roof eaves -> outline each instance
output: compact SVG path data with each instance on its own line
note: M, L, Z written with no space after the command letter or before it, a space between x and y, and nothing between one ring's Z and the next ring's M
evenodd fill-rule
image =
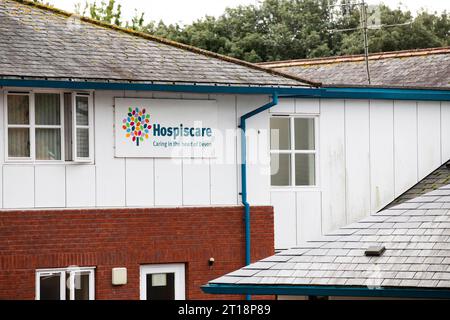
M300 296L331 296L354 297L373 297L396 298L417 298L440 299L450 299L450 289L403 288L387 287L374 287L374 288L354 286L325 286L283 285L261 285L227 284L208 284L200 287L205 293L214 294L237 294L260 295L277 295Z
M32 76L0 75L0 79L9 80L41 80L79 82L101 82L108 83L153 84L177 85L220 86L232 86L255 87L285 88L304 87L310 87L309 85L303 84L296 85L292 84L266 83L255 83L251 84L244 82L217 81L213 83L206 81L199 81L195 82L189 81L172 81L150 80L152 79L144 80L125 79L119 78L115 79L109 78L98 78L58 77L38 77Z
M75 14L47 5L34 2L27 0L11 0L19 3L55 13L67 17L76 17L82 21L102 27L121 32L148 40L157 42L174 47L213 58L247 67L256 70L268 73L275 76L278 76L304 83L314 87L320 87L321 83L305 79L289 74L261 66L234 58L219 54L213 52L177 42L145 33L139 32L121 27L96 20Z

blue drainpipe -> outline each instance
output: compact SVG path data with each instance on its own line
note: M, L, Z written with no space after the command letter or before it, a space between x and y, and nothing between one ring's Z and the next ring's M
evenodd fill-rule
M272 97L272 101L240 117L241 139L241 178L242 200L242 204L244 205L245 215L245 264L248 265L251 263L251 252L250 213L250 206L247 200L247 181L246 148L246 120L264 111L265 111L278 104L278 94L274 93ZM252 298L248 294L245 299L249 300Z

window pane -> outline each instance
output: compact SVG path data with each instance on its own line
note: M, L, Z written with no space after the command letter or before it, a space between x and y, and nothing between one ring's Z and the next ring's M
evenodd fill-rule
M175 275L174 273L166 273L164 274L147 274L146 276L147 288L146 286L147 292L147 300L175 300L175 285L174 281Z
M88 97L76 97L76 124L78 125L85 126L89 125L88 118Z
M314 119L298 118L294 118L295 128L295 150L315 150L315 138Z
M271 186L287 186L291 185L290 177L291 177L291 158L290 154L271 154Z
M73 113L72 108L72 93L65 93L64 96L64 132L65 154L65 161L73 161L73 147L72 142L73 138L72 133L73 122L72 113Z
M42 129L36 128L36 160L61 160L61 129Z
M77 272L75 275L75 300L89 300L89 284L90 286L89 280L90 280L89 276L89 272ZM68 294L66 300L68 300L70 296Z
M60 116L60 94L36 93L35 96L35 117L36 125L60 125L61 121Z
M304 186L315 185L315 154L295 154L295 170L296 186Z
M30 130L27 128L8 128L8 157L30 157Z
M290 140L290 118L279 118L275 117L270 119L270 126L271 130L270 134L271 138L271 150L289 150L291 145Z
M29 124L29 95L8 95L7 99L8 109L8 124Z
M89 156L89 129L81 128L77 128L76 132L77 140L77 157L84 158L88 158Z
M56 275L42 276L40 278L40 300L60 300L60 274L54 274Z

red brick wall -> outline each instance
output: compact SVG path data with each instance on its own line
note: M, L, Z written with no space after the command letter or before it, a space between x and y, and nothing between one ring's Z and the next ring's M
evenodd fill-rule
M35 270L41 268L67 267L71 265L96 267L96 299L139 299L139 266L143 264L164 263L186 263L186 298L193 299L239 298L235 296L213 296L203 294L199 287L210 280L241 267L245 261L244 230L243 211L242 207L172 208L87 210L15 211L0 212L0 299L35 299ZM273 254L273 207L252 207L252 259L257 260ZM111 286L111 271L112 267L126 267L128 271L128 284L123 286ZM209 268L208 261L210 257L214 257L216 262L213 267Z

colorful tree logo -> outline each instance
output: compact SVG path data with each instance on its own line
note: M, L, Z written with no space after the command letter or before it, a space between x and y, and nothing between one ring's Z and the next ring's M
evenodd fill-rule
M129 108L128 112L127 117L123 119L123 124L122 128L126 131L126 138L131 138L132 142L136 142L136 146L139 146L139 143L144 141L144 139L149 139L149 130L151 129L151 125L149 123L150 119L150 115L146 113L145 109L140 110L137 106L136 108Z

